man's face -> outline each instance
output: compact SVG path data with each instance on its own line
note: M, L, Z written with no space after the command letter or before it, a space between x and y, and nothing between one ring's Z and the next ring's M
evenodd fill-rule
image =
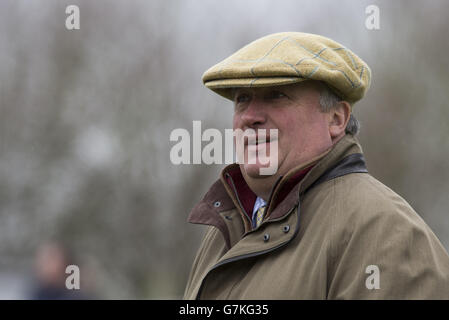
M329 121L326 113L321 112L319 102L320 95L318 83L307 81L296 84L272 87L252 88L239 88L235 90L234 101L235 107L233 121L233 128L242 130L253 129L257 132L258 129L267 129L267 136L271 129L278 129L278 170L276 175L283 175L291 169L308 161L322 153L332 146L332 140L329 133ZM265 178L260 173L259 169L269 165L263 165L259 162L250 165L245 157L245 163L240 165L243 175L252 178ZM275 145L268 138L266 143L255 145L244 145L245 154L259 152L264 148L270 156L270 148Z

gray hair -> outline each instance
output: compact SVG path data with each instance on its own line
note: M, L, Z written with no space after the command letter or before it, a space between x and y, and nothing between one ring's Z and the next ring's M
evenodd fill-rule
M335 93L329 87L325 82L321 82L320 99L320 106L322 112L328 112L335 107L338 102L343 100ZM360 130L360 124L351 111L349 122L346 127L345 132L354 136L358 134Z

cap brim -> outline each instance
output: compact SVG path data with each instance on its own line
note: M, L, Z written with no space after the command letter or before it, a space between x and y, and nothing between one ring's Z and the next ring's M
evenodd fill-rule
M206 87L212 90L218 94L230 100L234 100L233 93L233 88L247 87L267 87L285 85L301 82L310 79L295 77L264 77L260 78L250 78L228 79L211 80L204 83Z

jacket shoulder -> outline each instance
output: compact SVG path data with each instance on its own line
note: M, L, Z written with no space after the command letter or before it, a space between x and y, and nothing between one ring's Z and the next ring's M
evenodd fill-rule
M445 249L430 228L402 197L369 174L356 173L337 178L329 182L325 188L335 202L331 216L331 272L332 283L330 287L329 295L334 298L405 299L449 298L449 257ZM366 269L376 265L380 273L380 290L369 290L365 281L368 277Z
M359 235L368 242L385 244L386 240L397 245L402 243L406 247L409 242L419 239L442 247L440 242L427 224L405 199L390 188L369 174L358 173L336 178L329 187L335 201L334 210L332 215L333 233L342 240L348 241L355 236Z
M418 214L405 199L390 188L369 174L365 173L354 173L334 179L331 188L335 198L339 205L337 209L338 213L343 216L340 218L349 218L355 221L377 218L388 219L397 219L403 222L407 221L418 225L424 222Z

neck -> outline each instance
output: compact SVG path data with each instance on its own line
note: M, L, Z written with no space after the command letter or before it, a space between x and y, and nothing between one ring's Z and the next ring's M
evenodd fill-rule
M291 169L284 173L280 170L277 171L276 174L269 176L260 176L256 178L251 177L247 175L241 164L240 169L245 180L250 189L258 196L264 200L269 201L271 194L274 190L275 184L280 185L285 181L289 180L294 174L304 169L313 165L317 162L329 152L333 148L331 147L324 152L315 157L314 157ZM281 181L277 183L280 177L282 177Z
M254 178L247 176L246 172L245 171L241 169L242 170L242 174L246 182L251 190L258 196L267 202L270 196L273 187L276 182L279 178L280 175L278 174L270 176L264 176L260 178Z

